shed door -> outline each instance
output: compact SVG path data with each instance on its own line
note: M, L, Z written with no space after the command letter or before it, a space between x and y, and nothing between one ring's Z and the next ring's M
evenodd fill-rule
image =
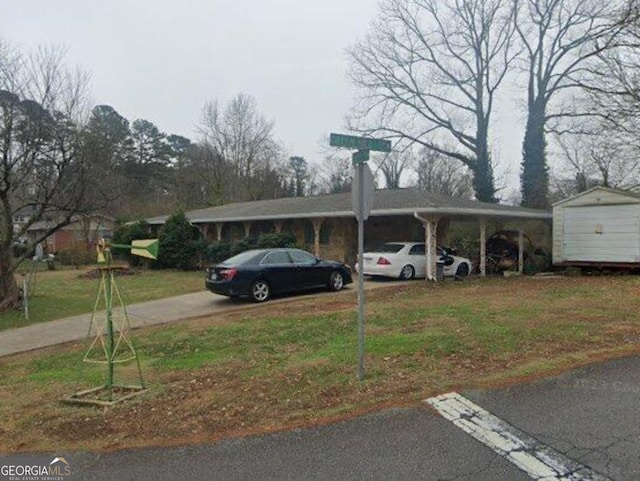
M622 205L564 207L564 234L563 238L565 258L568 261L614 262L640 262L640 205L636 204Z

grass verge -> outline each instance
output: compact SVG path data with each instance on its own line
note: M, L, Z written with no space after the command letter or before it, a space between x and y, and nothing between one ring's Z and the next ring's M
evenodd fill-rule
M99 279L83 277L90 269L82 270L62 270L38 272L35 277L32 296L29 300L29 321L25 317L22 311L4 312L0 315L0 330L49 321L92 311L99 284ZM127 304L163 298L198 291L204 289L204 276L202 272L188 272L165 270L137 270L136 274L118 277L118 285Z
M0 452L44 450L117 449L135 446L192 443L321 423L388 406L419 405L425 397L453 389L490 387L560 371L589 362L640 352L640 279L633 277L542 279L532 278L475 280L427 285L417 282L369 291L367 308L366 381L356 381L357 320L354 292L303 298L285 304L264 304L250 310L136 331L136 339L150 391L142 397L109 409L62 406L58 400L64 395L101 384L103 368L81 363L84 345L78 343L0 359L0 420ZM133 374L132 366L124 366L117 373L122 380Z

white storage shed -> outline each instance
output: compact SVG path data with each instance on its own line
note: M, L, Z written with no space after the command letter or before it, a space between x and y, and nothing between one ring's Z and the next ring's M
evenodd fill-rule
M633 193L601 187L595 187L573 197L560 201L553 205L553 264L561 266L584 266L634 268L640 267L640 196Z

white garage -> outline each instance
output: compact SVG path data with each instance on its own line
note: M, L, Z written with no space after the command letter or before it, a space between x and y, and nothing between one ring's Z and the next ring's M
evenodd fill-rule
M561 201L553 205L553 264L563 266L636 267L640 267L640 196L627 192L600 187L595 187L576 196Z

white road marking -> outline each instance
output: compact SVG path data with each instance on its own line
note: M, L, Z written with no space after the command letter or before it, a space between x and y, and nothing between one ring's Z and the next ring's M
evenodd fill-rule
M567 457L521 431L455 392L427 399L426 402L431 405L445 418L470 435L490 448L533 478L539 481L611 481L610 479Z

